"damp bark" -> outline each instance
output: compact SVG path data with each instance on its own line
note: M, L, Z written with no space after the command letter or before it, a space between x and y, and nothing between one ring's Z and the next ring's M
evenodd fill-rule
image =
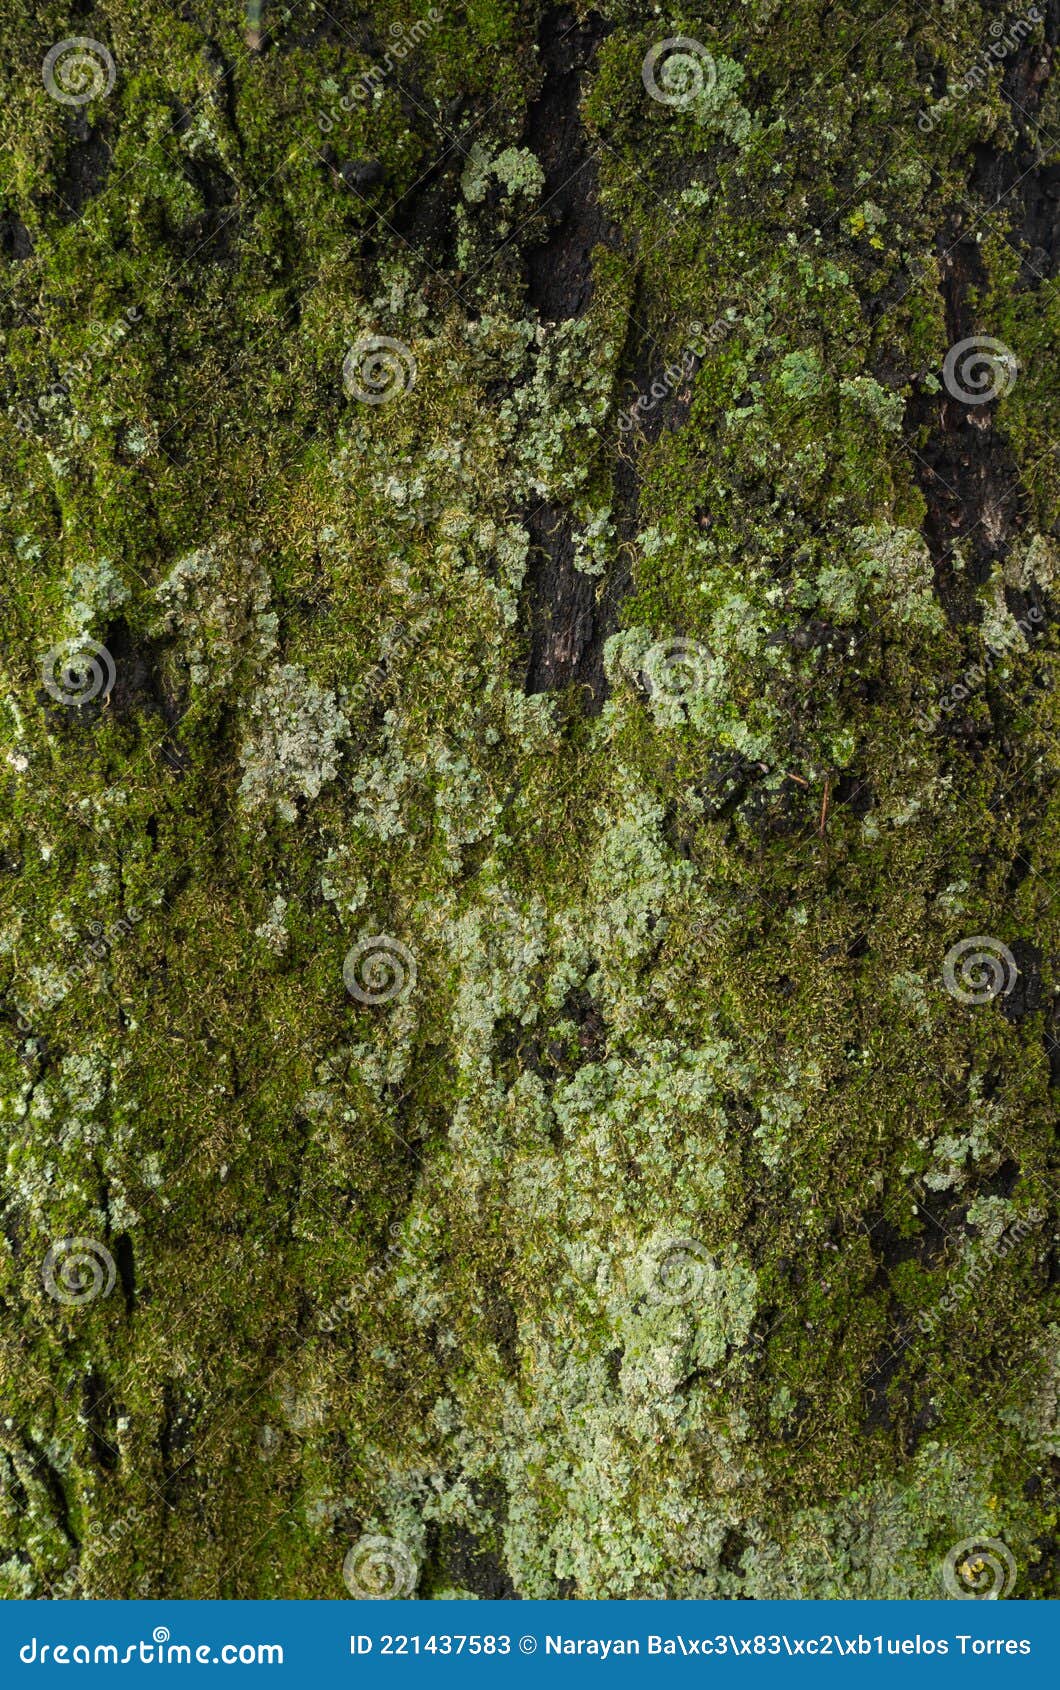
M580 22L569 8L561 7L544 14L539 41L542 89L528 111L525 138L544 168L543 210L547 218L547 238L527 254L527 302L546 326L583 316L592 298L593 248L616 240L616 231L598 204L598 166L579 111L584 89L606 29L597 13ZM528 694L580 687L585 708L591 712L601 707L605 691L603 664L604 623L597 580L575 568L572 512L553 501L544 501L524 513L531 546L525 605L530 628L530 654L525 684Z
M1014 458L997 420L998 400L970 404L945 387L931 395L918 381L907 412L909 438L927 508L924 531L934 562L937 592L950 620L958 625L979 620L975 589L985 583L1027 524L1030 506ZM976 209L958 209L939 237L937 257L950 347L990 335L990 325L982 321L976 303L988 282L981 254L982 235L993 230L1000 209L1006 231L1012 225L1021 255L1019 288L1034 291L1056 275L1060 245L1060 170L1046 159L1036 131L1037 111L1056 49L1060 15L1057 0L1046 7L1045 46L1034 40L1024 46L1006 67L1002 87L1018 139L1014 149L980 145L974 151L968 194Z

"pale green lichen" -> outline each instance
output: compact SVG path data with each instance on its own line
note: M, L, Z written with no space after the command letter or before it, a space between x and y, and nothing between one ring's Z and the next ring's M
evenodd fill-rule
M272 806L284 820L293 821L298 816L297 799L314 799L337 772L340 756L339 745L348 731L348 722L333 692L313 683L299 665L284 664L253 692L248 707L250 731L240 751L244 772L239 788L240 805L249 812Z

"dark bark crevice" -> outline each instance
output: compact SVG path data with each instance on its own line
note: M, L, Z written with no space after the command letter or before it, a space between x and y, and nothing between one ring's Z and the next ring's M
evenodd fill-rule
M544 15L539 40L539 53L544 75L542 89L528 111L524 141L541 162L545 176L543 202L548 231L545 241L527 252L527 300L543 320L557 322L583 316L592 298L592 252L597 245L613 240L617 231L599 205L597 163L579 112L587 74L608 28L595 12L579 23L570 9L562 6Z
M956 625L977 623L981 617L975 589L985 583L1027 520L1027 502L1010 449L994 425L996 401L980 404L965 403L945 386L933 394L918 384L906 412L916 452L915 472L927 505L923 531L934 563L936 591L950 621ZM952 347L986 333L976 322L972 296L984 286L986 278L973 230L962 236L958 223L942 237L940 259L948 344Z
M980 617L976 594L1029 520L1029 503L1008 445L995 427L996 400L969 404L946 387L930 395L918 383L906 413L915 447L917 477L928 506L923 529L935 566L936 590L949 619L956 625L977 623ZM1060 27L1060 0L1048 0L1044 43L1031 41L1008 63L1002 83L1017 140L1010 149L982 143L974 151L969 189L987 218L1001 211L1022 256L1021 286L1034 288L1056 273L1060 254L1060 169L1046 165L1033 131L1038 104L1049 74ZM958 213L939 239L939 258L949 347L981 337L998 338L977 318L974 301L988 285L979 244L983 215L970 222ZM963 552L966 569L958 568L957 551Z
M582 317L593 298L593 249L617 242L617 229L599 206L597 163L579 113L586 77L609 26L594 12L580 22L566 6L547 11L542 22L538 48L545 80L526 117L525 141L543 165L545 180L543 200L547 237L526 254L527 301L543 321L556 323ZM530 654L525 686L527 693L560 690L572 685L584 688L587 709L595 714L606 696L603 656L604 632L614 625L614 603L624 590L620 582L610 581L601 589L598 580L575 568L573 513L555 501L546 501L524 517L532 541L527 590ZM628 503L628 489L616 487L617 503Z

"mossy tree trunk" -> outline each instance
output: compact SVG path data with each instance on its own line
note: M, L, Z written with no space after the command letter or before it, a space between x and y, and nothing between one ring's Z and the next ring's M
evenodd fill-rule
M933 1596L983 1575L1021 1596L1056 1595L1055 1105L1060 876L1057 783L1057 0L998 25L990 6L769 0L656 15L620 0L588 13L509 3L190 7L117 0L69 15L53 4L6 7L3 136L4 619L2 1377L0 1561L8 1595L335 1596L357 1591L592 1596Z

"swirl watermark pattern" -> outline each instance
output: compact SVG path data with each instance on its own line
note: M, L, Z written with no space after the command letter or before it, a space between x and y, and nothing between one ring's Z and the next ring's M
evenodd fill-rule
M90 1238L63 1238L54 1242L44 1258L41 1273L45 1292L55 1300L68 1306L85 1304L109 1296L115 1282L116 1272L114 1259L104 1245Z
M1001 941L991 935L975 935L957 942L947 953L943 963L943 980L947 991L960 1003L971 1006L984 1004L999 996L1007 995L1012 990L1019 971L1012 951Z
M380 1535L363 1536L348 1552L343 1563L342 1577L351 1595L356 1599L388 1600L407 1599L412 1595L416 1580L416 1567L413 1557L404 1545L392 1538Z
M665 39L652 46L642 62L642 81L649 96L658 103L677 108L686 108L713 90L717 79L717 68L713 57L702 44L693 38L680 36Z
M702 643L681 638L658 641L650 647L643 660L642 672L649 692L674 699L683 700L702 692L706 686L711 662L711 654Z
M958 1599L993 1600L1005 1597L1014 1585L1017 1571L1014 1557L1004 1542L995 1538L971 1537L955 1545L948 1553L942 1565L942 1580L948 1595Z
M386 403L411 389L415 383L417 371L416 361L410 349L402 342L389 336L367 335L361 337L347 353L343 363L343 384L348 395L359 402L374 405Z
M94 39L83 37L71 37L57 43L46 54L42 68L43 83L51 97L60 103L72 106L81 106L110 93L116 81L116 69L113 57L107 47Z
M664 1239L648 1251L644 1263L644 1274L650 1299L659 1304L682 1305L702 1296L715 1272L715 1263L706 1248L692 1236Z
M1014 387L1019 371L1019 365L1014 353L1005 343L988 336L974 336L956 343L947 353L943 367L943 384L951 397L965 405L981 405L1003 397Z
M415 987L417 976L416 961L410 949L400 941L387 934L379 934L360 941L349 950L343 963L343 979L348 991L358 1002L375 1007L388 1003L411 992Z
M114 685L116 670L113 658L107 648L94 640L80 638L68 640L48 651L44 656L42 670L43 685L51 696L64 707L80 707L101 696L106 697Z

